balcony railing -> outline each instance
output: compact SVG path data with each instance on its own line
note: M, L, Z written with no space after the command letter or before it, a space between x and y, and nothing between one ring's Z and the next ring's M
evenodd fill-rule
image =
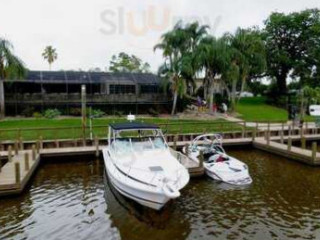
M7 103L54 103L76 103L81 102L81 95L78 93L48 93L44 94L38 93L34 93L30 94L30 93L21 94L6 94L5 99ZM147 94L112 94L106 95L108 94L93 93L95 94L86 94L87 102L98 103L129 103L136 102L140 103L157 102L166 102L170 100L168 97L163 94L159 93Z

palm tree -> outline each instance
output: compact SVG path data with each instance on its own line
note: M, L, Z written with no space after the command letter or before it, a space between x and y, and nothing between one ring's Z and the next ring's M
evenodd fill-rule
M246 82L253 76L260 74L264 72L266 68L266 62L265 47L261 37L259 31L252 29L244 29L238 28L234 36L231 37L231 47L237 51L237 62L239 69L239 76L241 83L241 87L240 91L239 98L240 99L241 94L244 90Z
M13 54L13 47L11 43L7 40L2 38L0 38L0 118L4 118L5 114L5 104L4 81L8 79L13 79L22 78L26 75L26 70L23 63L18 57Z
M58 56L56 52L56 49L51 46L47 46L44 50L44 52L42 54L43 58L49 63L49 68L51 71L51 66L54 61L56 60Z
M154 50L161 49L163 53L165 60L164 64L159 68L159 74L164 77L171 86L170 88L173 94L173 105L171 114L174 115L176 111L176 107L178 95L183 96L185 88L184 80L182 76L183 53L187 50L187 46L186 42L187 36L186 32L183 29L180 22L175 25L174 29L162 35L162 41L154 47Z
M201 41L197 49L197 53L198 61L201 63L202 69L205 73L205 78L208 84L209 102L210 113L213 113L213 104L214 84L216 80L217 76L222 75L228 67L230 56L227 43L223 38L218 39L214 37L209 36L201 40Z
M196 75L201 67L201 63L197 60L197 50L196 50L200 43L203 38L207 36L207 29L210 27L206 25L201 25L197 22L192 22L194 23L187 24L183 30L186 34L186 49L184 53L182 55L183 59L182 70L182 76L183 76L185 80L187 85L189 86L191 85L195 90L195 81Z

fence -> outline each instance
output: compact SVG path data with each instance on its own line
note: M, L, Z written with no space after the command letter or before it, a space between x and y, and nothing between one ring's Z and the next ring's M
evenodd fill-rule
M248 133L252 133L255 128L257 136L262 131L261 128L267 130L271 127L291 131L298 128L293 125L291 126L287 125L283 122L272 122L264 123L260 122L248 123L244 121L231 122L225 121L190 121L181 123L177 122L168 122L170 121L158 124L166 135L180 134L213 133L211 132L220 133L231 133L238 132L242 133L242 137L246 137ZM83 128L80 126L64 127L36 128L20 128L0 129L0 141L15 141L21 139L24 141L32 141L41 138L44 140L79 139L90 139L94 137L102 138L106 138L108 133L108 125L93 125L91 130L88 126L83 132ZM305 127L309 127L307 122Z

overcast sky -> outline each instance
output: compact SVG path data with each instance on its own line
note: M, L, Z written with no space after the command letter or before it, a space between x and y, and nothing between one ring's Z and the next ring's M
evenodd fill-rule
M12 42L15 48L15 52L25 63L28 68L34 70L48 70L48 65L43 59L41 55L45 46L51 45L57 49L58 59L53 65L52 70L76 70L81 69L86 70L97 67L105 70L112 55L122 51L136 55L151 64L152 70L156 71L162 60L161 52L153 53L153 46L159 41L161 34L171 28L177 20L182 19L186 21L197 20L204 24L210 25L212 33L218 36L227 31L234 31L238 26L245 27L256 25L262 26L264 21L272 11L288 12L297 11L309 8L320 7L320 0L201 0L94 0L0 0L0 37L4 37Z

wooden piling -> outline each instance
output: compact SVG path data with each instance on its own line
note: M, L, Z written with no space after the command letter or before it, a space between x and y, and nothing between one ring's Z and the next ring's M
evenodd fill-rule
M203 168L201 167L203 167L204 157L203 152L204 151L200 150L199 155L199 167Z
M16 184L19 184L20 182L20 177L21 179L20 172L20 164L21 163L17 162L15 164L15 180Z
M40 145L38 140L36 143L36 153L39 154L40 150Z
M19 137L19 149L22 150L24 149L24 146L22 137Z
M316 161L317 149L317 142L313 142L312 145L312 159L314 163Z
M29 153L27 152L26 151L24 156L25 166L25 171L29 171L30 167L29 166Z
M242 133L242 138L245 138L246 136L246 123L244 120L243 124Z
M61 147L59 145L59 141L57 140L55 140L55 147L57 148Z
M173 148L176 152L177 148L177 137L178 139L177 135L175 135L173 141L174 139L173 144Z
M41 136L39 136L39 148L42 149L43 149L43 137Z
M12 148L11 144L8 148L8 161L11 162L12 162Z
M303 137L301 139L301 147L302 149L306 149L306 139L307 138Z
M36 159L36 147L33 143L32 148L32 160L35 161Z
M287 145L288 149L286 150L291 151L292 144L292 140L290 136L288 139Z
M254 141L256 137L257 132L255 131L257 131L255 127L252 132L252 141Z
M95 156L98 157L99 157L99 138L98 140L97 136L95 136L95 141L94 139L95 147Z
M186 144L185 147L185 154L188 158L189 156L189 144Z
M18 144L18 140L16 140L14 144L14 147L15 155L17 155L19 150Z
M284 142L284 132L285 131L281 130L280 135L280 143L283 144Z
M2 162L1 153L0 155L0 173L2 169Z
M270 131L268 131L267 134L267 145L270 145Z

